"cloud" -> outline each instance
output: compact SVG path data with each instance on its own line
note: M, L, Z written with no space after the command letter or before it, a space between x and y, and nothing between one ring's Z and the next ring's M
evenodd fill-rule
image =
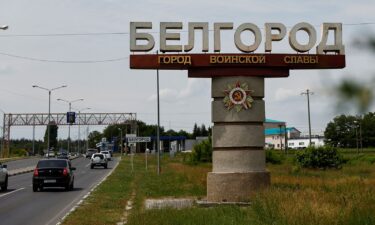
M159 92L159 96L162 101L171 102L175 101L178 94L176 90L172 89L165 88L167 89L161 89ZM157 99L157 95L155 93L148 98L148 101L155 101Z
M295 90L283 88L278 88L275 92L275 100L278 101L283 101L288 99L289 98L294 97L299 94L297 92L296 90Z
M12 70L11 66L7 65L1 65L0 63L0 74L9 74L13 71Z
M195 96L199 96L202 95L202 92L206 92L210 90L210 86L206 80L198 79L190 78L192 79L188 79L188 82L186 87L179 92L178 98L180 99L187 98Z
M188 81L185 88L184 88L180 90L165 88L160 90L160 97L161 101L168 102L173 102L180 101L194 97L201 96L210 92L210 86L208 81L201 79L197 79L191 78L193 79L188 79ZM157 97L156 94L152 94L148 99L148 101L155 101Z

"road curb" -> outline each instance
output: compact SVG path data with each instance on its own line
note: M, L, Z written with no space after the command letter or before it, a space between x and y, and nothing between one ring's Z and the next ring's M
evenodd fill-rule
M12 172L13 171L8 171L8 175L9 177L22 174L32 172L34 169L34 167L30 168L29 167L20 171Z
M15 170L8 171L8 175L9 177L22 174L26 173L33 172L35 168L35 166L31 166L33 167L28 167L19 169L15 169ZM70 159L73 160L78 158L80 157L76 157L74 158Z

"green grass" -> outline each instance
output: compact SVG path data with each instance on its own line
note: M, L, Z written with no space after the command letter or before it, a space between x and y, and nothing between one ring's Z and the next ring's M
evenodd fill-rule
M66 218L63 224L82 224L93 225L112 224L116 224L121 217L127 201L131 194L134 176L130 171L130 165L122 161L117 167L115 172L107 178L107 180L100 185L84 202L80 207Z
M206 208L195 205L191 208L179 210L175 209L149 210L144 210L144 201L149 198L182 197L189 197L198 199L206 197L206 174L212 169L210 164L189 165L182 163L182 158L178 157L171 159L165 156L161 161L161 175L156 174L156 161L154 157L149 157L148 170L145 169L144 155L139 155L134 158L134 169L132 173L129 158L123 159L116 171L108 178L78 210L68 217L64 224L116 224L120 219L125 208L126 202L130 197L131 193L135 193L134 206L127 218L130 225L177 225L181 224L202 225L240 224L271 225L275 224L296 225L304 224L311 225L354 225L375 224L375 163L371 162L374 153L370 152L359 155L348 152L349 162L340 170L317 170L296 168L292 162L293 155L289 155L280 165L266 165L271 173L271 187L256 194L250 206L245 207L233 206L222 206Z

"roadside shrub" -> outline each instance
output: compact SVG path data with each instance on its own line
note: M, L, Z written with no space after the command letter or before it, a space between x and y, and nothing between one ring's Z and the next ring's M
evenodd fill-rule
M197 164L200 162L212 162L212 143L211 138L208 138L210 139L204 140L200 143L193 146L193 148L192 152L184 155L183 160L185 162L189 164Z
M344 161L343 158L339 153L336 148L328 146L324 147L319 147L317 148L313 147L309 147L304 150L297 152L296 156L296 160L298 164L302 167L309 168L317 168L321 169L334 168L339 169L341 168Z
M12 149L10 155L13 157L21 157L28 156L28 151L24 149Z
M195 161L202 162L212 162L212 145L211 138L204 140L200 143L194 146L192 152L192 157L193 157Z
M281 164L283 160L282 156L279 154L271 150L265 150L266 156L266 163L277 164Z

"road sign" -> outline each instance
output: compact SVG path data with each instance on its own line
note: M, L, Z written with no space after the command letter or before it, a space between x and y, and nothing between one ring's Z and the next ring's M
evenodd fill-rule
M151 137L127 137L127 141L130 143L145 142L151 142Z
M67 112L67 123L71 124L74 123L75 123L76 115L76 113L74 112Z

